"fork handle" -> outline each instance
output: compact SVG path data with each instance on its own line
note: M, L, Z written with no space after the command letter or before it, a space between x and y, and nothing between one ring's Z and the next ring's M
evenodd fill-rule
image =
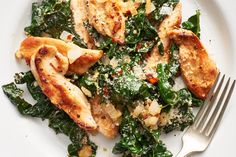
M192 152L191 149L186 148L188 147L183 147L176 156L177 157L186 157Z

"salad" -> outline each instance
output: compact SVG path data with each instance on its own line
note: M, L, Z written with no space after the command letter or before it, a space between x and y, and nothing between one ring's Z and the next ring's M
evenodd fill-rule
M95 157L98 145L89 139L89 134L100 133L111 140L120 135L119 142L114 145L112 152L116 154L121 154L125 157L169 157L173 156L160 139L161 134L170 132L174 130L183 130L194 122L193 108L201 106L218 74L218 69L200 40L200 14L199 10L186 21L182 23L182 5L178 0L53 0L32 3L32 15L31 24L25 28L26 38L22 41L16 54L16 58L25 60L31 71L15 73L14 82L1 86L4 92L11 102L19 111L22 115L39 118L43 120L47 119L50 127L57 133L62 133L70 137L71 143L68 147L68 156L73 157ZM24 91L19 88L18 84L25 84L29 92L36 103L32 105L24 99L22 95ZM182 78L185 83L186 88L180 88L176 78Z

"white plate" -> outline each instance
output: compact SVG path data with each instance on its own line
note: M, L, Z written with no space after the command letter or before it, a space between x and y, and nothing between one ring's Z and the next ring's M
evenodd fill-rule
M28 118L22 117L5 96L0 89L0 156L9 157L32 157L67 157L67 145L69 144L69 140L64 135L56 135L52 130L47 127L47 122L43 122L38 119ZM197 8L201 10L201 27L202 29L201 34L202 40L208 49L211 55L216 61L218 66L222 72L236 78L235 61L236 63L236 29L235 17L236 13L236 2L232 0L226 0L222 1L218 0L197 0L197 2L190 0L183 0L183 12L184 20L195 12ZM15 59L14 54L18 47L20 42L24 37L23 28L29 24L30 20L31 0L8 0L6 1L2 1L0 7L0 62L0 85L8 83L12 81L15 72L26 71L28 68L23 64L19 64ZM196 155L200 157L220 157L224 156L228 157L232 157L236 156L235 154L236 124L235 125L236 113L236 94L234 93L231 100L222 122L211 144L206 152ZM181 133L175 132L162 137L171 151L175 154L180 149L181 143ZM114 142L106 140L101 136L94 141L99 145L98 157L113 157L110 150L112 147ZM108 151L102 149L107 147Z

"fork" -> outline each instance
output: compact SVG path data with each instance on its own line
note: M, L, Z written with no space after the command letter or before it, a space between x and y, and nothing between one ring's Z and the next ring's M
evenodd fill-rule
M188 129L185 133L182 138L183 145L182 148L176 157L186 157L191 154L197 152L202 152L206 150L212 139L219 125L224 113L234 89L236 80L235 79L231 85L230 90L229 88L231 80L232 79L228 78L226 85L225 85L217 102L216 101L220 92L225 79L225 74L220 80L221 74L219 73L214 84L213 85L203 105L199 111L197 115L193 124ZM219 79L220 81L219 85L218 83Z

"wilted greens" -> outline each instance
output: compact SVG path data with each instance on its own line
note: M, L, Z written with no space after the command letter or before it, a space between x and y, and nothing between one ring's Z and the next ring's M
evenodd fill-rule
M66 76L70 81L79 87L83 87L90 91L93 96L100 95L104 103L108 102L121 109L123 114L119 130L121 138L119 142L113 147L113 154L123 154L124 157L172 157L172 154L167 149L165 145L159 138L162 132L168 133L173 130L182 130L192 124L194 117L192 111L192 106L201 106L203 101L194 97L192 93L187 89L174 90L175 80L179 75L180 71L179 54L179 49L177 45L171 42L169 54L170 59L168 64L159 64L151 75L157 81L151 82L147 79L149 73L145 71L146 60L155 47L161 55L164 55L164 47L158 35L157 28L168 14L165 10L172 11L179 2L179 0L152 0L155 9L147 16L145 12L145 3L140 4L137 14L133 16L127 15L125 34L125 44L115 43L111 38L101 35L88 21L84 21L84 25L93 39L97 49L103 50L104 54L103 58L100 60L83 75L79 75L75 74ZM55 107L43 93L34 78L31 72L19 73L15 75L15 82L2 86L3 91L9 99L16 107L21 114L25 116L35 117L49 120L49 126L57 133L62 133L70 137L71 143L68 147L68 153L70 157L76 157L83 146L90 146L93 151L92 157L96 155L97 146L90 140L86 132L82 129L63 111ZM25 31L27 35L38 36L47 36L59 39L62 32L66 31L74 35L73 42L82 47L88 47L74 30L74 23L70 6L70 0L42 0L44 1L32 3L32 17L30 26L26 27ZM141 118L133 118L130 113L131 109L136 106L135 102L139 101L143 103L149 102L155 100L162 107L160 114L172 115L164 126L158 126L154 129L145 126ZM182 27L192 31L200 38L200 13L198 10L195 15L191 16L187 21L182 23ZM24 100L22 96L23 92L16 84L26 84L28 91L36 102L36 104L32 105Z
M201 11L197 10L195 15L191 16L188 20L182 23L182 27L185 29L191 30L194 34L195 33L200 39L200 12Z
M50 36L54 38L60 38L61 32L66 31L74 35L73 39L74 43L80 45L78 46L86 47L86 44L80 38L77 34L74 29L74 22L72 17L72 13L70 9L70 0L44 0L41 2L36 2L32 3L32 10L31 25L25 28L25 33L34 36Z
M132 117L127 109L123 112L123 116L119 131L121 136L121 140L117 143L113 149L113 153L118 154L123 154L123 157L139 156L142 157L172 157L172 153L168 151L165 146L159 138L160 134L158 131L151 131L146 128L137 120L132 118Z
M17 108L20 113L25 116L35 117L40 118L43 120L48 119L49 123L49 127L53 129L57 133L62 133L69 137L72 143L68 147L68 154L72 157L78 157L78 152L83 146L88 145L92 147L93 153L92 157L95 157L97 147L94 143L90 141L86 132L82 129L63 111L55 107L50 101L42 92L39 86L35 85L35 80L31 72L27 72L25 73L20 73L15 75L15 82L18 84L25 84L26 82L27 87L31 94L33 98L37 101L36 104L32 105L25 101L22 97L23 91L17 87L15 83L12 83L2 86L3 91L9 99Z

